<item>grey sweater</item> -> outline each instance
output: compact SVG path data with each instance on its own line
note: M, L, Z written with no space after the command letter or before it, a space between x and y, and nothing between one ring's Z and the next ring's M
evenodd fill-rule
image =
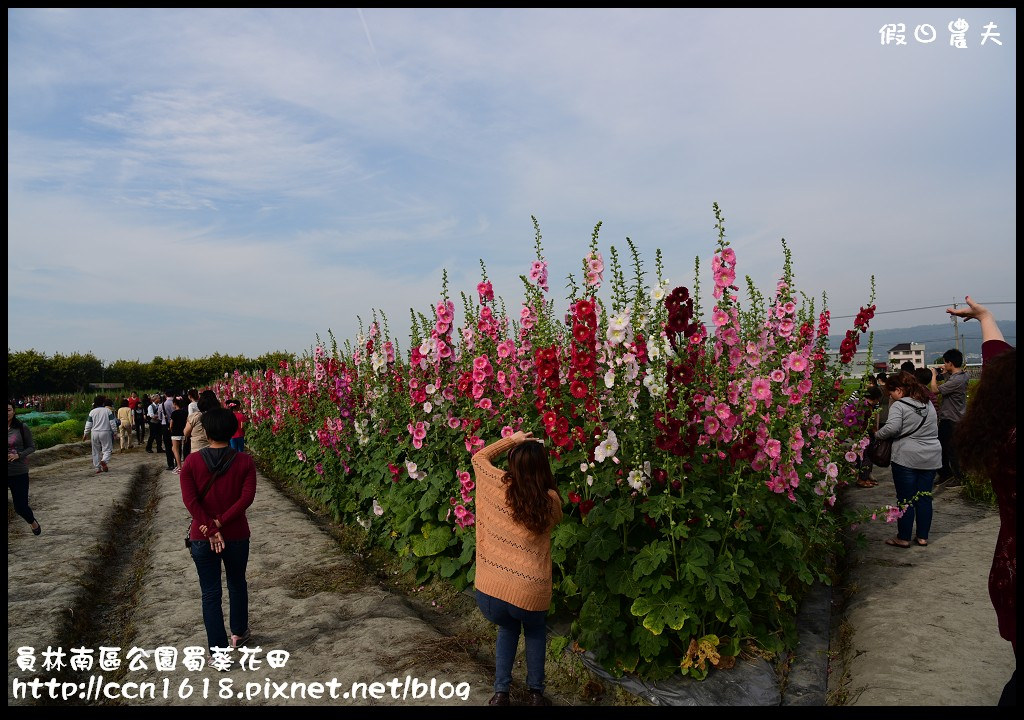
M902 466L918 470L939 470L942 466L942 449L938 437L938 422L934 405L930 402L923 402L907 397L893 403L890 407L886 424L876 432L876 437L880 439L890 439L914 430L924 417L924 424L910 435L894 442L891 456L892 462Z

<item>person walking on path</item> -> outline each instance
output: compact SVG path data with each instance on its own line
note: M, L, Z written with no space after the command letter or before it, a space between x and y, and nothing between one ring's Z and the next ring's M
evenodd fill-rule
M942 449L942 467L938 475L938 485L961 486L963 478L957 458L955 445L952 441L956 426L966 413L968 376L963 367L964 361L963 355L958 349L949 349L943 355L945 381L939 386L935 369L931 368L930 390L941 398L938 410L938 428L939 438Z
M105 472L109 470L108 462L112 454L113 446L113 436L116 431L115 419L106 406L107 401L105 397L101 395L95 397L93 408L90 412L85 424L83 435L83 441L91 434L92 454L93 465L96 473Z
M120 444L120 452L124 453L131 449L131 441L134 428L134 416L128 400L123 398L117 411L118 429Z
M156 444L156 452L160 453L164 452L163 447L163 434L162 430L163 420L163 410L159 395L155 394L151 396L151 403L147 410L147 416L150 428L150 437L145 448L147 452L152 453L154 440Z
M8 407L8 484L15 512L29 524L34 535L41 535L41 527L35 517L28 501L29 491L29 474L27 457L36 450L30 429L16 417L14 402L9 400Z
M172 450L175 461L175 467L171 470L176 473L180 472L183 460L182 451L182 443L184 439L184 430L187 420L187 412L185 408L185 399L180 396L175 396L173 400L174 410L171 416L171 434Z
M896 375L888 377L885 382L886 389L893 400L886 424L876 432L876 439L893 439L891 469L899 506L903 512L897 522L897 536L886 540L887 545L903 548L910 548L916 519L917 535L912 540L919 546L927 546L933 515L932 491L935 475L942 463L941 447L939 443L936 410L928 400L925 388L918 382L912 373L902 371Z
M132 410L133 416L133 423L136 435L137 445L141 447L145 439L146 415L146 403L139 397L137 392L133 391L129 400L129 406Z
M203 423L204 413L211 409L222 407L214 392L210 390L205 390L199 395L198 406L198 411L189 415L184 430L185 441L190 443L192 453L210 445Z
M545 447L530 434L521 431L479 450L472 458L476 479L476 551L475 588L478 607L486 618L498 626L494 694L488 705L508 705L513 665L521 631L525 635L528 705L547 706L552 703L545 695L546 618L552 595L550 533L562 517L562 501L558 494ZM508 451L508 472L495 467L493 460Z
M171 417L174 410L174 400L175 394L173 390L168 390L161 404L165 421L162 425L166 462L167 460L167 469L173 471L176 467L175 457L173 451L173 443L171 437Z
M238 452L243 452L245 445L244 439L245 435L244 426L247 420L246 416L241 412L239 400L234 399L229 399L226 404L229 409L233 412L239 424L238 429L230 441L230 446Z
M250 636L246 572L249 556L251 531L245 514L256 496L256 467L249 454L238 453L229 447L228 441L237 429L237 420L229 409L217 407L208 411L203 418L210 446L191 453L185 461L179 474L182 499L192 518L188 536L190 553L195 564L200 585L202 612L209 648L237 648L247 642ZM229 596L230 645L225 629L222 602L221 569L223 564Z
M981 324L983 369L974 397L956 428L953 440L962 468L984 472L992 483L1000 513L1000 526L988 580L989 595L996 613L1000 636L1010 642L1016 657L1016 463L1016 349L1005 341L990 311L966 296L967 308L948 308L947 313L967 319L975 318ZM1016 706L1016 672L1015 668L999 700L999 706Z

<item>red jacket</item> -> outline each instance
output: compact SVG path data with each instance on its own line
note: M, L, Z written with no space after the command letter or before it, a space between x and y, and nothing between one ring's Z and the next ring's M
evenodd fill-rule
M256 485L256 469L252 457L246 453L239 452L228 469L215 480L200 502L198 498L201 489L205 487L211 475L199 451L188 455L182 466L179 477L183 501L193 518L189 534L190 540L203 540L216 532L215 518L221 522L220 532L225 541L249 539L250 531L245 512L254 500ZM208 530L206 534L200 532L199 527L205 524Z

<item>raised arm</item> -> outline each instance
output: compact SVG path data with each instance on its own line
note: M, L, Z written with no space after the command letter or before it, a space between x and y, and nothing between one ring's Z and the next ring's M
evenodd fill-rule
M1004 341L1004 337L995 320L990 310L986 307L973 301L970 296L965 296L967 307L959 308L947 308L946 312L951 315L964 318L966 320L973 318L978 320L981 326L982 336L983 341L995 340Z

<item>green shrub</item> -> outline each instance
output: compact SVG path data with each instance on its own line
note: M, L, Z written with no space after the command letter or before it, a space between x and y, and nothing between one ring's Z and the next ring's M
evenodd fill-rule
M84 420L69 419L38 430L33 430L33 439L37 449L45 449L61 444L80 442L84 431Z

